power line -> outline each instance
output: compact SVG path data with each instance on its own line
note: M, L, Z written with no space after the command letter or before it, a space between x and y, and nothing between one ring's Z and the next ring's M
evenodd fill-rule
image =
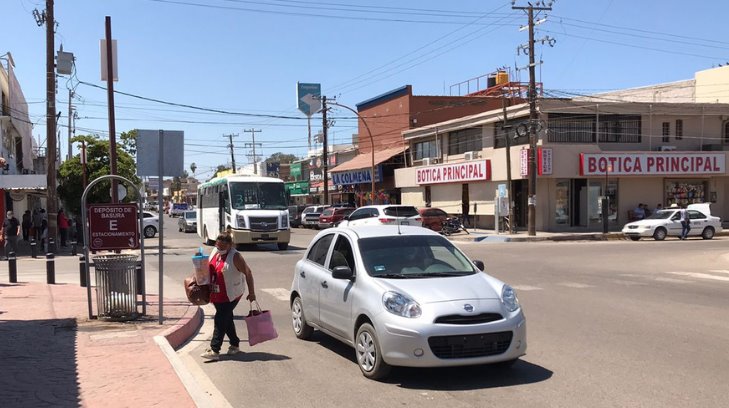
M258 157L256 153L256 147L260 147L263 145L260 143L255 143L255 132L261 132L261 129L257 130L253 128L250 129L244 130L245 133L251 133L252 141L251 143L246 142L245 145L246 148L252 148L252 155L253 160L254 168L254 174L258 174L257 169ZM247 155L250 157L251 155Z

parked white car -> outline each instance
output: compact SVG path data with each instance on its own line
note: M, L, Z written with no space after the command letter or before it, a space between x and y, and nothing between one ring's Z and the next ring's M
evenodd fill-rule
M143 233L145 238L153 238L157 233L159 229L159 219L158 215L150 212L144 211L143 214Z
M680 236L682 232L682 226L680 220L680 208L674 207L657 211L645 219L629 223L625 225L622 231L624 235L635 241L643 237L652 237L656 240L663 240L668 236ZM712 239L715 234L722 231L721 219L711 215L709 203L691 204L686 207L689 214L691 228L689 232L689 236L700 236L704 239Z
M395 225L422 226L422 217L418 211L414 206L390 204L392 205L373 205L360 207L347 216L339 225L344 226L377 225Z
M445 237L426 228L407 226L357 226L332 228L320 232L312 241L303 257L295 266L290 298L293 332L299 340L309 338L315 328L353 347L360 370L369 379L381 379L387 375L391 366L428 367L457 366L496 363L506 367L526 353L526 321L515 292L510 286L484 273L483 262L471 260ZM316 343L309 343L306 347L315 347Z

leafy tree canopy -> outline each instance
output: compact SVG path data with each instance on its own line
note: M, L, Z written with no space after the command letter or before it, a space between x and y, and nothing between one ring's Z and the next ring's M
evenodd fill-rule
M82 194L84 190L82 168L80 153L62 164L58 170L58 178L59 184L58 193L68 213L80 214ZM80 152L80 145L83 140L86 144L87 170L87 184L99 177L110 174L110 159L109 154L110 142L91 135L81 135L73 138L71 143L78 143ZM137 185L141 186L141 180L136 175L136 162L133 154L136 150L136 131L122 133L117 146L117 171L118 175L126 178ZM112 182L106 180L95 185L87 198L87 203L106 203L111 201L110 191ZM138 201L138 197L130 186L126 186L128 195L121 201L126 202Z
M287 154L280 152L278 152L273 154L265 161L269 162L290 163L291 163L297 160L298 159L295 155L291 154Z

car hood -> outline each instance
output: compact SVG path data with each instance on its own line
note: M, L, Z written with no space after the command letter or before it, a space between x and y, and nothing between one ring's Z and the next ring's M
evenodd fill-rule
M661 225L664 225L671 222L670 219L646 219L642 220L636 221L626 224L625 227L634 226L638 226L653 227Z
M388 279L374 278L385 291L395 291L408 296L422 304L472 299L499 299L503 283L483 273L479 272L472 275L445 278L441 277L435 278L411 279Z

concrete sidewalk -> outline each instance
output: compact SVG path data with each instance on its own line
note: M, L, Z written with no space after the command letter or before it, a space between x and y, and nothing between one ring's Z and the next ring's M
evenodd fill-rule
M87 291L78 284L78 261L76 257L57 257L57 284L51 285L38 281L46 275L39 270L44 261L24 259L22 268L18 266L18 283L8 283L7 261L0 266L0 325L0 360L3 366L0 372L0 395L4 406L95 407L135 407L158 406L195 407L195 403L182 382L168 356L195 333L202 321L202 310L186 301L167 300L163 302L163 325L158 322L158 297L147 295L147 315L130 322L112 322L88 318ZM70 268L76 264L75 274Z

